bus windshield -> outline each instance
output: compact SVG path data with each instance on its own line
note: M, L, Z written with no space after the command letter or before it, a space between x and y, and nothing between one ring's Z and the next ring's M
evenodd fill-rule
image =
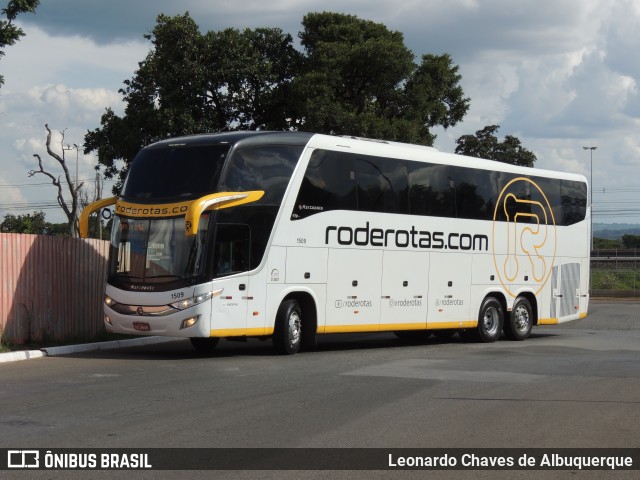
M142 149L134 160L123 189L122 197L132 201L140 200L160 203L172 200L180 200L192 198L197 198L215 191L219 181L225 158L229 150L229 145L187 145L178 144L159 148Z
M159 218L147 219L123 218L115 215L112 231L109 273L111 278L131 284L142 283L169 283L189 281L203 275L205 263L205 245L209 228L209 213L204 213L201 218L199 232L195 237L184 236L184 218Z

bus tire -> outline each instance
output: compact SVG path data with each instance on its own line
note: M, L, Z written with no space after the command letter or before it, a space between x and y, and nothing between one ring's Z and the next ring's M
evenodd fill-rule
M494 342L499 339L503 329L504 319L504 311L501 303L494 297L487 297L483 302L480 309L478 319L478 324L475 336L481 342L487 343Z
M504 323L504 329L505 336L511 340L521 341L527 339L530 335L533 324L533 310L529 301L526 297L520 296L515 299L511 313Z
M300 349L302 342L302 313L297 301L293 300L288 300L281 303L277 313L274 331L272 339L274 347L277 353L284 355L292 355L297 353Z
M201 352L206 353L210 352L214 350L218 344L220 339L216 337L203 338L201 337L191 337L190 341L192 345L197 351Z

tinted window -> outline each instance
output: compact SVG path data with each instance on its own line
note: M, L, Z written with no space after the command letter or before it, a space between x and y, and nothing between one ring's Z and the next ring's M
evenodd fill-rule
M249 270L250 262L250 228L246 225L218 224L216 228L214 250L214 277L220 277Z
M248 269L256 268L262 260L273 226L278 210L277 206L258 205L254 203L220 210L216 213L216 223L244 225L248 227L250 232L250 251Z
M531 199L535 205L549 205L553 214L553 219L547 217L547 223L549 224L554 223L558 225L564 225L562 217L560 195L560 190L561 182L555 179L543 178L534 178L535 183L540 189L540 190L533 188ZM541 208L533 208L533 213L537 213ZM544 195L540 194L541 189Z
M317 150L311 156L297 199L292 215L292 219L301 219L318 212L336 210L357 210L356 188L354 159L352 155L346 153Z
M231 158L220 190L227 191L243 191L262 190L266 194L256 203L261 204L280 205L293 171L301 154L303 146L260 146L256 147L238 149Z
M161 201L182 200L200 197L214 192L217 186L224 161L229 146L176 146L144 149L135 157L123 189L123 197L128 200L148 200Z
M562 223L566 225L575 223L585 218L587 203L587 185L584 183L565 181L560 182L561 191L560 194L561 198L562 212Z
M357 156L356 163L357 202L358 210L364 211L409 214L408 201L408 182L406 161L378 157L364 156Z
M585 183L488 170L367 156L338 152L316 151L312 154L291 219L298 219L329 210L355 210L455 218L569 225L583 220L586 214L587 198L587 187Z
M425 164L417 162L410 162L409 173L409 191L410 213L413 215L424 215L444 217L455 216L455 209L454 182L450 174L451 167L443 165Z

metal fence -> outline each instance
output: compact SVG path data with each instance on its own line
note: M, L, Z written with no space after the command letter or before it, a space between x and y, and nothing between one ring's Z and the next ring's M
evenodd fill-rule
M597 249L592 252L591 263L591 296L597 296L640 297L640 249Z
M99 240L4 233L0 233L0 333L4 341L18 345L32 342L42 344L72 340L91 339L104 332L102 318L102 305L106 276L109 242Z

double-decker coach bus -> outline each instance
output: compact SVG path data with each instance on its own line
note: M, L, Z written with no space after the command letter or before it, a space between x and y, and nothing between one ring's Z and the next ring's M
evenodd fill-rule
M400 337L424 338L431 333L446 335L456 332L485 343L497 340L502 334L513 340L527 339L534 325L549 325L585 317L588 307L590 215L586 180L583 176L519 167L492 161L444 153L429 147L381 141L295 132L236 132L188 136L161 141L142 149L133 161L120 197L89 204L81 216L81 233L86 236L89 213L115 203L108 277L104 302L104 320L107 331L128 334L188 337L196 349L212 349L220 339L272 338L275 350L288 355L315 344L317 335L341 332L394 332Z

